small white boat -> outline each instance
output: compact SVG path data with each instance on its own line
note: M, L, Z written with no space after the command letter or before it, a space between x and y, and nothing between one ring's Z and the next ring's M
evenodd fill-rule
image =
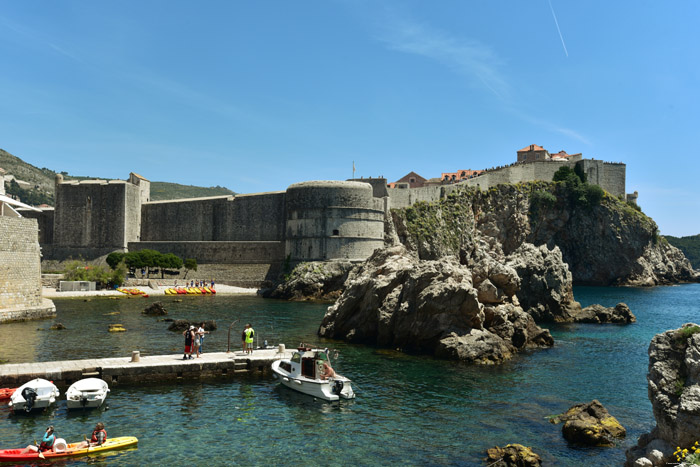
M98 378L85 378L73 383L66 392L67 406L68 409L88 409L100 407L104 402L107 396L110 391L106 382Z
M281 359L272 363L273 376L279 379L283 385L296 391L329 401L335 401L341 399L354 399L355 395L351 385L351 380L330 370L331 376L326 377L326 368L330 368L330 361L327 349L315 349L307 347L300 347L293 354L291 359Z
M36 378L19 387L13 394L9 404L12 409L17 412L23 411L28 412L35 410L44 409L53 404L60 394L58 388L50 381L40 378Z

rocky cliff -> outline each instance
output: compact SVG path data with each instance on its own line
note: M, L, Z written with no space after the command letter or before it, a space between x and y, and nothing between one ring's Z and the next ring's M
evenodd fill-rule
M648 395L652 405L656 425L651 432L640 437L637 445L627 451L627 465L644 466L666 465L676 460L673 455L678 447L691 451L695 443L700 440L700 327L694 324L686 324L679 329L667 331L657 335L652 339L649 349Z
M324 316L319 332L321 336L371 344L473 363L490 364L503 362L522 349L552 346L554 342L549 332L537 326L533 318L521 308L515 295L520 288L520 280L516 271L506 264L495 261L481 250L481 258L467 267L454 258L444 257L437 260L419 260L417 256L400 245L376 251L364 264L350 272L343 294Z
M568 264L574 283L598 285L653 285L700 280L700 275L681 252L658 235L658 228L653 221L633 206L602 192L597 197L573 191L563 183L533 182L515 185L504 184L483 191L464 188L454 191L436 203L416 203L410 208L391 211L398 240L417 253L421 259L435 259L448 255L459 257L472 250L475 242L481 241L486 243L495 256L506 256L527 242L536 246L545 245L550 249L559 247L564 262Z

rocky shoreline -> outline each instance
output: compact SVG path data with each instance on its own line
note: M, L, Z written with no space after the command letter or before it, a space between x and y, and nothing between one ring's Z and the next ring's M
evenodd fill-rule
M674 455L676 448L689 449L700 440L700 325L688 323L677 329L655 335L649 346L649 372L647 376L649 399L652 405L656 425L650 432L640 436L637 444L626 452L627 461L625 465L638 467L659 466L676 461Z

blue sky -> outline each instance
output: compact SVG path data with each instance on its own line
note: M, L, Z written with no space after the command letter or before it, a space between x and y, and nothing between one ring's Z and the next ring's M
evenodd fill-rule
M678 236L700 234L697 157L700 99L700 3L692 1L564 2L560 0L496 1L172 1L4 1L0 5L0 147L32 164L76 175L125 179L131 170L151 180L208 186L221 185L242 193L282 190L297 181L350 178L354 160L358 176L384 176L392 182L412 170L427 178L460 169L478 169L515 162L516 151L530 144L627 164L627 192L639 191L639 203L665 234Z

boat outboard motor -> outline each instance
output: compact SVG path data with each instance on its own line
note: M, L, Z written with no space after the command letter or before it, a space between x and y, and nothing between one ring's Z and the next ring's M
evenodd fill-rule
M88 397L86 396L82 396L80 401L81 405L83 408L87 405L88 399Z
M343 381L339 380L336 380L334 383L332 391L335 394L340 395L341 391L342 392L344 385Z
M23 389L21 394L25 401L24 411L29 412L32 410L35 401L38 395L36 391L32 388L28 387Z

